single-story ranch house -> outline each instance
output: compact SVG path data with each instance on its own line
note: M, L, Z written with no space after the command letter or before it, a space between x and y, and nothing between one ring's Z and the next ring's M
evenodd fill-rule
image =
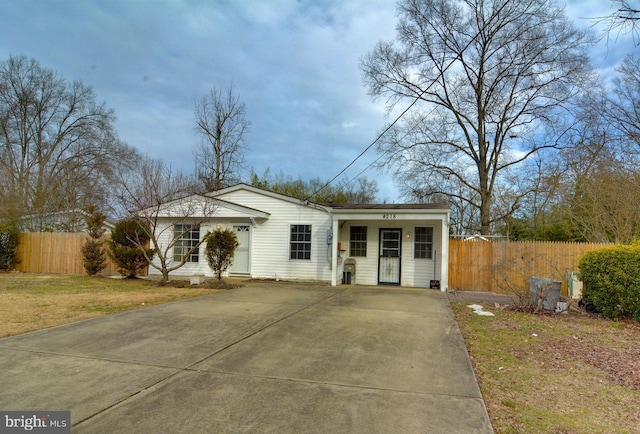
M192 211L188 218L179 218L169 202L159 214L158 244L169 243L174 233L183 233L186 226L190 231L172 248L173 260L181 260L184 254L210 231L227 227L236 233L239 243L232 266L226 273L231 276L245 276L255 278L315 280L331 282L333 286L342 283L373 285L395 285L438 288L445 292L448 280L448 227L450 211L446 205L436 204L323 205L302 200L243 184L239 184L204 196L194 196L190 199L203 202ZM206 262L203 243L199 250L190 255L187 264L171 273L179 276L214 275ZM159 274L157 269L150 267L149 274ZM212 204L208 212L204 202Z

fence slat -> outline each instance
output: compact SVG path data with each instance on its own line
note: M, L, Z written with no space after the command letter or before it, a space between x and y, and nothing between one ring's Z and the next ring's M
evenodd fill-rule
M577 271L580 258L588 251L613 246L611 243L535 242L521 242L470 240L450 240L449 251L449 288L453 290L466 291L487 291L506 294L527 292L528 278L533 277L547 277L563 281L563 294L568 295L567 272Z

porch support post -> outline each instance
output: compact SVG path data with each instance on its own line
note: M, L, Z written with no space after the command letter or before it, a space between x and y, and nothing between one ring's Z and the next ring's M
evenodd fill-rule
M339 227L338 220L336 219L332 221L332 235L331 256L331 286L337 286L338 262L338 253Z
M441 266L440 275L441 285L440 287L442 292L446 292L448 289L448 276L449 254L449 217L448 213L442 218L441 229L441 249L440 268Z

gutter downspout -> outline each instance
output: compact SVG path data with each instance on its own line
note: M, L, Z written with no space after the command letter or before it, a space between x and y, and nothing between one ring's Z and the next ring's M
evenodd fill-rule
M329 265L331 276L331 286L337 286L337 272L338 258L337 260L338 252L337 248L338 246L338 223L334 219L333 212L333 208L328 207L324 206L319 206L307 200L303 200L304 205L326 212L330 217L331 222L330 224L332 232L332 236L330 248L330 258Z
M333 236L332 235L331 256L331 263L330 267L331 273L331 286L337 286L338 259L338 248L339 228L338 221L334 221L333 211L331 212L331 224Z
M441 292L448 292L448 283L449 249L449 221L450 215L448 211L442 220L441 229L441 268L440 272L441 278Z

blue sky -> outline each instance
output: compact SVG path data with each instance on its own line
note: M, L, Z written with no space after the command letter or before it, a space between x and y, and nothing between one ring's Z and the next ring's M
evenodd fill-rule
M246 105L248 118L253 125L245 137L248 149L246 164L260 174L269 166L272 173L282 171L295 177L331 179L373 141L380 130L388 123L382 101L374 103L367 94L358 65L360 59L381 39L395 39L395 1L381 0L221 0L217 1L183 0L0 0L0 60L6 60L11 55L25 55L58 72L67 80L81 80L94 89L97 99L115 110L118 118L116 125L120 138L144 153L161 158L175 168L191 172L194 166L194 152L199 140L194 131L194 103L215 86L225 88L233 81L235 91ZM636 48L628 36L622 36L616 41L602 42L593 50L592 63L605 77L612 78L614 66ZM592 25L588 18L609 14L609 2L605 0L567 1L567 14L581 26ZM369 169L362 174L379 182L379 200L401 201L390 174ZM349 179L357 175L378 157L373 149L345 173Z

